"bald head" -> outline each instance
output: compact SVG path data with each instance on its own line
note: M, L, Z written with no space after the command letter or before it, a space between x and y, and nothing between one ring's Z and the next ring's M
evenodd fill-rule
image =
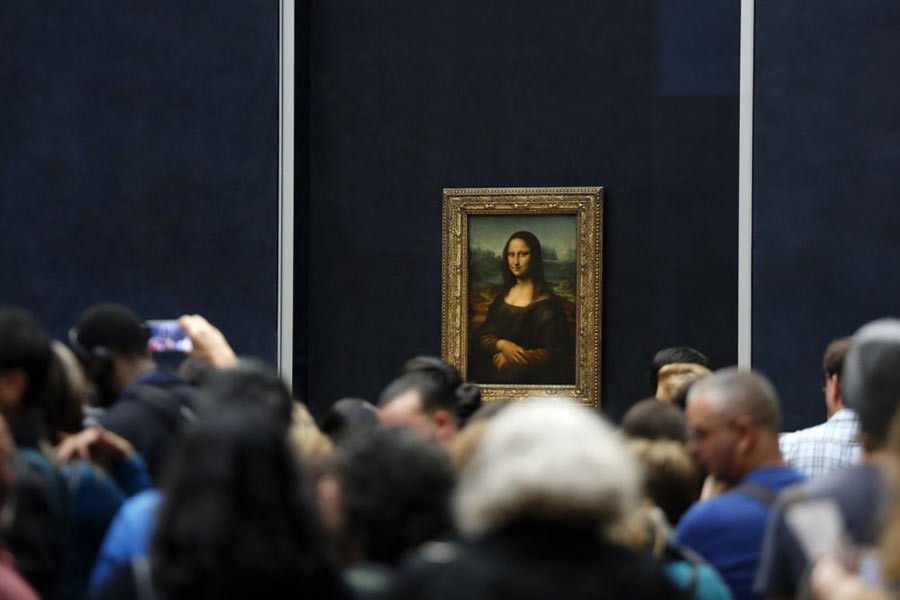
M710 408L725 421L746 415L760 428L778 434L781 427L781 415L779 399L774 387L766 377L757 371L731 368L718 371L697 381L692 387L688 395L688 405L698 397L704 396L709 400Z

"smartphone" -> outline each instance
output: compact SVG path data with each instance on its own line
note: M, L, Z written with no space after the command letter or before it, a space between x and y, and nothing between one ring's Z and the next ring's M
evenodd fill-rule
M159 319L146 321L149 330L148 351L155 353L171 352L186 353L191 351L193 347L191 340L179 325L177 319Z

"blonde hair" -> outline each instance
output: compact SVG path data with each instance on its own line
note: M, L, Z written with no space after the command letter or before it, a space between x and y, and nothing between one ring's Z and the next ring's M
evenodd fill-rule
M711 373L709 369L701 365L694 363L672 363L662 366L658 373L658 380L656 398L662 402L671 403L682 389L694 381L702 377Z
M305 405L299 402L295 402L292 411L292 422L288 434L289 441L294 451L301 461L309 470L313 476L321 475L325 470L331 458L333 451L333 444L330 438L319 429Z

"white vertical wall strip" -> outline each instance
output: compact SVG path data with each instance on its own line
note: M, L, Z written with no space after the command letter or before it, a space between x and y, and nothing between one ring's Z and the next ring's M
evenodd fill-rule
M292 377L293 357L294 253L294 139L295 49L295 0L280 0L279 67L279 212L278 266L279 278L278 284L277 363L280 374L290 387Z
M741 0L740 83L739 108L739 184L738 245L738 365L743 368L750 368L752 360L752 204L753 122L754 50L754 30L755 0Z

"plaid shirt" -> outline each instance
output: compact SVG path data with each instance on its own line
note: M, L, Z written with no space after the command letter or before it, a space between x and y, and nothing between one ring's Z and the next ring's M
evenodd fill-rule
M859 429L859 418L853 409L846 408L837 412L826 422L816 426L794 432L782 433L778 439L782 455L789 464L812 479L817 478L857 462L861 454L861 446L856 440Z

